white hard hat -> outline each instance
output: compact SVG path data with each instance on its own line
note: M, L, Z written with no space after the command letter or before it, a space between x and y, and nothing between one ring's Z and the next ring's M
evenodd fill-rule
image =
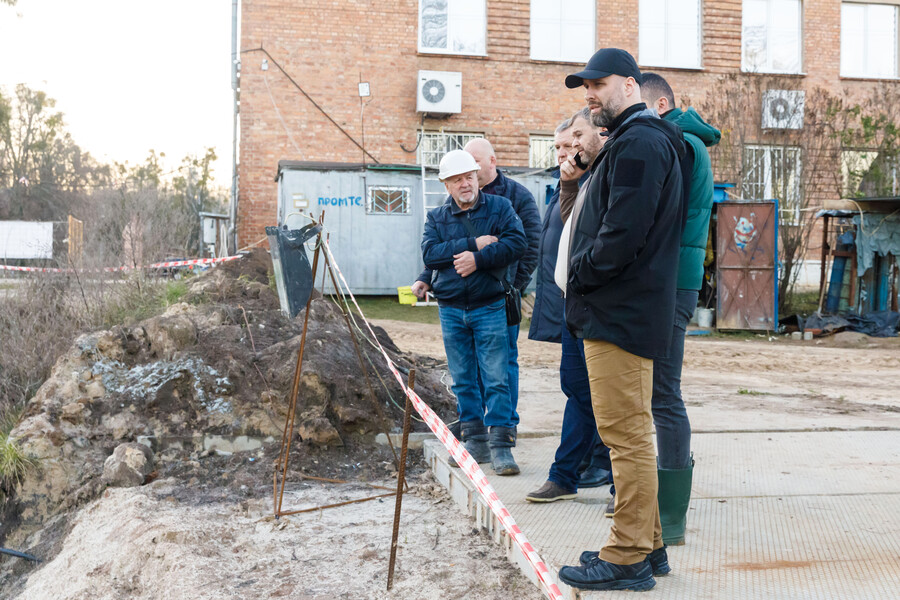
M455 175L481 170L479 166L472 155L468 152L464 150L452 150L443 157L440 162L439 179L442 181Z

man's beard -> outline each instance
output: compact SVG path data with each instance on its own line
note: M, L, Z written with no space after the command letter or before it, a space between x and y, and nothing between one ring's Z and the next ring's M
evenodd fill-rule
M608 102L600 107L600 111L596 113L591 112L591 118L592 122L595 127L604 127L609 128L612 123L621 112L621 108L624 102L624 98L621 92L610 98Z
M591 113L592 124L596 127L606 127L608 128L618 115L618 106L614 107L609 105L603 105L598 113Z

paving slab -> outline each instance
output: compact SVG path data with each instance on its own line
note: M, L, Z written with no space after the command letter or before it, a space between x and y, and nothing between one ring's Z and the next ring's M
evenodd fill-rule
M658 578L657 586L646 594L648 598L883 599L900 597L900 431L841 431L704 433L692 436L696 463L685 545L669 548L673 574ZM507 508L554 574L565 564L575 564L581 551L600 548L607 537L611 520L602 515L609 496L607 487L579 491L577 500L545 504L526 503L523 496L543 484L556 447L557 437L520 438L515 454L523 472L517 477L497 477L486 464L486 474ZM536 577L460 470L447 467L447 454L438 441L425 442L426 455L439 480L450 489L453 500L498 542L504 544L510 557L536 585ZM634 592L589 592L560 586L567 599L629 598Z

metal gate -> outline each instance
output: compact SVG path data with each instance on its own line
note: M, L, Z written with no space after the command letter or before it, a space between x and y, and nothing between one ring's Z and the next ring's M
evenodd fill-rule
M717 306L715 326L719 329L764 330L775 331L777 324L777 226L777 203L773 201L756 202L721 202L717 204L716 253Z

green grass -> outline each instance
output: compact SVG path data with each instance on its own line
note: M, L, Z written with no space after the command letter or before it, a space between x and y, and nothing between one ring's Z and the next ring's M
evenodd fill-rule
M392 296L356 296L360 308L368 319L385 319L419 323L426 323L435 324L439 323L438 306L429 306L419 307L400 304L396 295Z
M782 316L788 316L796 314L805 315L810 315L818 310L819 296L819 291L810 291L808 292L794 292L790 297L780 312Z
M751 390L746 388L739 388L738 393L740 395L761 396L770 394L767 392L763 392L755 390Z
M34 460L26 456L19 446L9 438L9 434L21 418L21 410L9 409L0 416L0 490L13 488L21 481L29 469L35 465Z

